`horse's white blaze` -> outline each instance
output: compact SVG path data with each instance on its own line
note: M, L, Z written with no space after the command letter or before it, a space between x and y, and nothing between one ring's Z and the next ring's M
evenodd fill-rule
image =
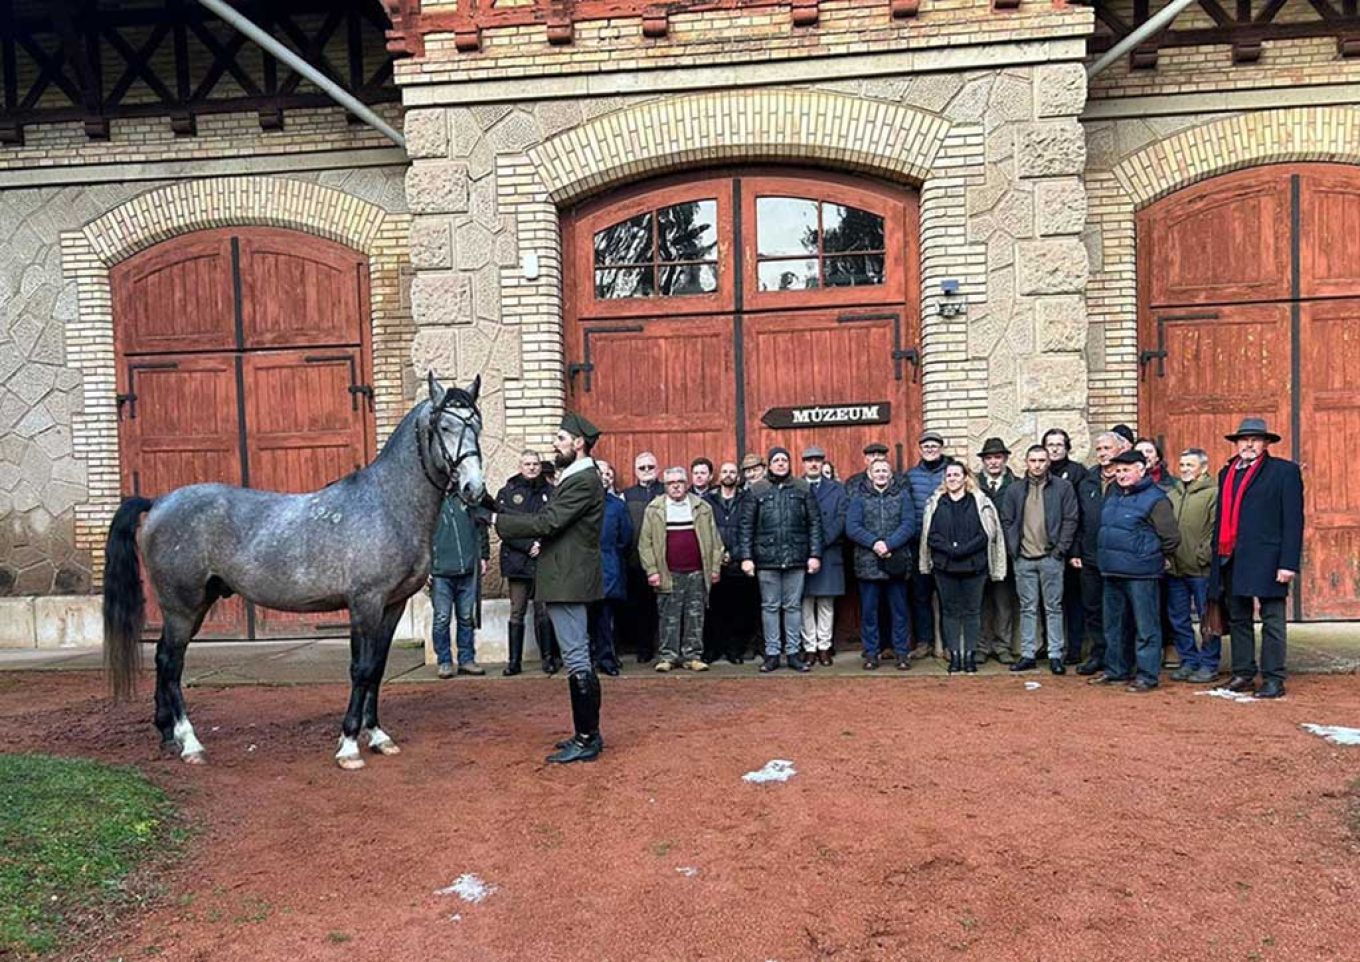
M357 739L343 736L339 739L339 748L335 757L339 760L352 759L360 757L360 751Z
M192 755L202 755L204 750L202 745L197 738L192 725L186 715L176 721L173 731L173 736L181 748L181 758L187 758Z

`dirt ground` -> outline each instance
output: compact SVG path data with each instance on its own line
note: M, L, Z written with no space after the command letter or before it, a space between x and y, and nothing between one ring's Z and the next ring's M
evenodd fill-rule
M606 754L597 763L551 768L542 759L568 725L566 681L536 677L388 686L383 724L405 751L348 774L333 766L334 737L347 692L336 686L191 688L190 711L211 763L196 769L159 753L146 686L137 704L110 706L95 674L33 673L0 676L0 740L8 751L46 751L135 764L171 791L202 829L167 881L166 897L80 957L222 962L272 960L724 960L1043 960L1290 960L1355 962L1360 941L1360 748L1336 747L1301 729L1301 722L1360 726L1360 684L1354 676L1296 677L1282 702L1237 704L1175 686L1142 697L1036 673L1037 691L1016 677L922 678L886 672L874 677L604 678ZM774 759L791 759L798 773L786 783L750 784L740 777ZM435 892L472 873L495 889L479 904Z

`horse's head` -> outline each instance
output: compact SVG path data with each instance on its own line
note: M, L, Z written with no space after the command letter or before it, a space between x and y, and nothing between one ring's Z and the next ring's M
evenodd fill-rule
M467 390L457 388L445 389L431 371L428 378L432 443L450 479L450 489L456 474L456 492L469 506L478 503L486 493L479 440L483 425L481 413L477 406L481 377L477 376Z

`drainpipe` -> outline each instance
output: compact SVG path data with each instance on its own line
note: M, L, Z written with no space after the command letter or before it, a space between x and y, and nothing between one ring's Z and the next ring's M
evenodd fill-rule
M1092 64L1087 71L1088 81L1161 29L1173 19L1186 7L1197 0L1172 0L1166 6L1120 41ZM209 0L199 0L205 3Z
M353 95L336 84L318 70L223 0L197 0L200 4L240 31L271 54L312 82L337 103L375 129L399 146L405 147L404 137Z

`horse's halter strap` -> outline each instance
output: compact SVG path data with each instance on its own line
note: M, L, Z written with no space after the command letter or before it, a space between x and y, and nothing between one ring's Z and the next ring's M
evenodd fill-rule
M481 415L476 405L464 392L449 390L439 405L431 404L429 417L426 426L426 433L434 439L446 472L445 482L441 484L432 473L426 450L429 441L420 438L418 433L418 452L423 473L432 486L446 495L452 490L457 476L457 470L462 461L471 456L481 457L479 439L472 422L480 419ZM445 416L451 416L460 423L458 446L463 451L455 458L449 451L442 434L438 429L438 423ZM471 417L465 417L455 412L452 407L461 401L461 405L470 409ZM463 441L470 433L472 438L471 448L463 449Z

